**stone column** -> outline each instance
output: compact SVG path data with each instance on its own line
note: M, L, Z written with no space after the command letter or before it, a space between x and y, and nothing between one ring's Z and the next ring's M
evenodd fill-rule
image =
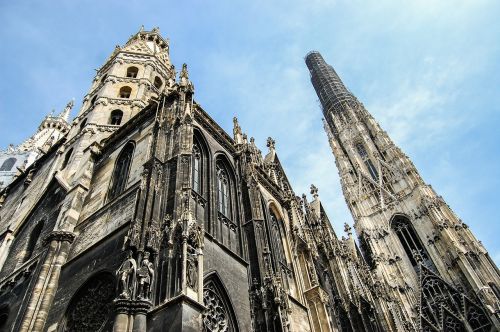
M114 301L116 315L113 327L113 332L128 332L134 321L133 316L131 316L132 301L125 299L118 299Z
M23 332L42 331L46 321L47 316L53 301L57 288L62 265L66 262L67 256L69 252L70 246L75 237L74 233L62 231L52 231L44 241L49 248L38 277L21 324L19 331Z
M133 309L132 309L134 313L133 324L132 332L142 332L147 331L147 312L152 305L151 301L145 300L136 300L133 304Z

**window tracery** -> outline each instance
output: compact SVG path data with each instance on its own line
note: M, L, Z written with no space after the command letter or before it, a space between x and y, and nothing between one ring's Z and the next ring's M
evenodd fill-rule
M420 312L423 330L426 331L462 331L469 330L477 332L490 331L491 324L484 310L463 294L452 287L426 267L422 267L421 272L421 291Z
M415 231L409 220L400 216L398 216L392 221L391 226L395 232L409 259L415 270L418 270L419 263L427 267L431 269L435 270L435 267L431 259Z
M203 294L203 299L205 307L207 308L203 314L202 319L204 332L238 332L238 329L233 309L228 297L217 275L210 276L207 282L205 282Z
M66 312L64 322L61 332L77 332L100 331L109 330L110 326L111 316L113 309L112 302L115 296L115 290L114 279L110 273L103 273L90 278L78 292L74 296L70 303Z
M128 178L130 167L131 162L134 150L134 145L132 142L128 142L121 152L116 162L112 177L112 183L109 190L108 196L108 200L111 200L117 196L124 191Z

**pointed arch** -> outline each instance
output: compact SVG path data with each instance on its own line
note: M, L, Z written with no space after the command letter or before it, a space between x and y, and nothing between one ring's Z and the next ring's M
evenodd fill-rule
M219 241L230 249L236 252L240 252L239 225L239 218L237 202L235 171L226 155L222 153L218 153L215 157L214 184L215 188L216 217L216 221L211 229L212 233Z
M125 190L130 170L130 167L132 160L135 148L135 144L133 141L129 141L124 147L120 153L117 158L112 176L111 183L108 193L108 201L113 199L119 195Z
M395 214L391 219L390 226L397 236L406 254L417 273L419 270L419 265L421 264L436 271L435 266L412 224L410 220L406 215L400 214Z
M288 247L288 244L284 222L284 218L273 201L268 206L268 221L267 225L268 235L268 240L271 248L273 267L274 265L275 270L281 277L285 289L289 289L290 285L290 280L292 276L292 270L288 263L287 258L286 251Z
M203 301L207 309L203 315L203 331L208 332L237 332L240 330L238 324L231 300L225 287L219 275L216 271L214 271L207 274L204 279Z
M196 126L193 131L193 145L191 169L191 184L194 195L192 196L196 198L194 202L197 207L194 209L196 220L203 220L204 226L206 231L211 232L212 227L209 221L210 211L210 205L206 203L209 202L212 195L210 183L212 171L211 156L211 151L208 143L204 135Z

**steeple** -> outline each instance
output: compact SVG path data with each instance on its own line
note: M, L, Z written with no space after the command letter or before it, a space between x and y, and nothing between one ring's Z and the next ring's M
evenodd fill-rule
M411 160L398 148L365 108L347 88L333 68L327 64L318 52L311 52L304 58L311 76L311 81L321 103L324 117L324 126L335 160L345 198L354 220L354 227L359 238L360 248L375 274L394 290L393 298L398 300L402 312L395 314L401 320L397 325L419 327L430 323L436 330L446 330L444 323L428 314L426 307L438 312L455 298L468 296L479 305L485 324L492 324L499 330L500 324L493 312L487 308L499 308L499 299L494 299L491 286L500 284L498 270L489 255L467 227L436 192L423 181ZM439 299L426 292L429 280L424 275L424 271L433 271L440 280L444 297ZM475 324L464 314L460 319L464 327ZM419 307L419 317L415 317L414 310ZM462 295L457 289L465 290ZM458 304L456 310L461 312Z
M307 54L305 61L311 76L311 81L316 91L322 105L325 113L332 111L341 111L345 106L345 104L354 106L357 104L357 100L354 96L345 86L335 71L332 66L328 65L324 60L320 53L316 51L313 51Z

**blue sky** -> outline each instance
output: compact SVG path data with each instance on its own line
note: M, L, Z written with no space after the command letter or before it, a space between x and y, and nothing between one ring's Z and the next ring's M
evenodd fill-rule
M297 194L307 192L311 182L320 188L320 196L340 236L343 222L353 223L342 196L336 168L321 123L321 112L303 60L309 50L318 50L335 69L349 88L362 102L394 140L413 161L426 181L431 184L482 241L498 265L500 261L499 224L500 196L500 122L500 2L492 0L348 1L306 0L300 1L1 1L0 6L0 25L2 76L0 83L0 148L19 143L33 132L46 114L54 108L59 112L71 97L77 99L73 116L78 109L95 73L117 44L122 44L144 24L147 30L158 25L163 35L170 39L171 58L177 69L186 61L196 89L196 99L228 132L232 133L232 116L237 115L244 131L254 138L265 154L265 139L270 135L277 141L277 151Z

